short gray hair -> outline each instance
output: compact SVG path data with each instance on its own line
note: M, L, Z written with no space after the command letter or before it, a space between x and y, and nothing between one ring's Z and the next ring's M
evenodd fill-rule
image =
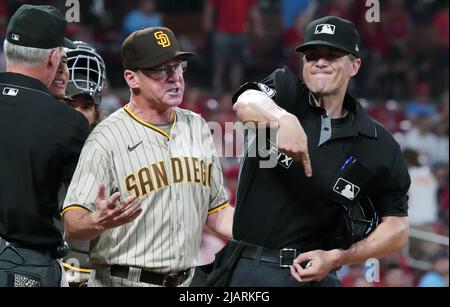
M352 54L348 54L349 60L353 62L354 61L358 58L356 56Z
M17 65L23 65L36 66L42 64L48 57L53 50L58 48L47 49L43 49L30 47L25 47L8 42L5 38L3 47L7 62L10 62Z

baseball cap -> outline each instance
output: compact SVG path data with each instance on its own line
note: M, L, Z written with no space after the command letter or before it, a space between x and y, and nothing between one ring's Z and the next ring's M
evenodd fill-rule
M122 55L122 62L124 69L132 69L130 70L150 68L157 66L177 56L186 57L194 56L194 54L190 52L183 52L179 50L179 46L174 34L170 29L163 27L150 27L135 31L128 36L123 43L121 51Z
M326 45L345 51L358 57L359 55L361 41L360 40L360 36L353 23L347 20L334 16L327 16L313 21L305 28L305 34L304 43L295 50L298 52L303 52L308 46L317 45Z
M59 47L75 48L72 42L65 37L66 21L62 13L54 7L49 5L32 5L24 4L17 10L11 18L8 25L6 38L9 43L26 47L31 47L43 49L49 49Z

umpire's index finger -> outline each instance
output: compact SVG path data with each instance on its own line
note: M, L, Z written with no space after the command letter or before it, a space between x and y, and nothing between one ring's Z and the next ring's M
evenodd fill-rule
M308 177L312 177L312 169L311 162L309 156L309 155L307 152L302 155L302 163L304 167L305 175Z

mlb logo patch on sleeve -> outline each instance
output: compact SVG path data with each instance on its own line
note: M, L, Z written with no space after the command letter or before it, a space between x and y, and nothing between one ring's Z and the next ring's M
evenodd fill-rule
M276 91L268 86L262 83L258 83L258 86L262 92L263 92L268 96L271 98L275 96L276 95Z
M8 96L13 96L13 97L17 96L17 95L19 91L19 90L15 88L11 88L5 87L3 91L3 95Z

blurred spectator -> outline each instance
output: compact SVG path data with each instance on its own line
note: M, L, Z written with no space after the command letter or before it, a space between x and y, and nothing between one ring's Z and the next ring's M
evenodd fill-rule
M411 186L408 194L409 198L409 210L408 215L411 226L420 227L429 231L434 231L433 226L437 218L437 194L438 184L429 167L425 165L421 165L419 161L419 155L416 151L409 148L406 148L403 153L411 179Z
M433 172L439 184L438 196L438 233L448 236L449 234L449 164L438 164L434 165Z
M431 127L432 129L431 121L430 117L423 115L417 118L416 123L413 122L413 126L405 135L405 137L402 143L402 148L408 148L412 149L416 151L421 155L422 155L427 159L421 164L427 164L430 162L431 154L433 150L433 146L436 142L436 136L432 132Z
M102 120L120 108L124 105L120 98L112 92L109 83L106 83L106 85L102 93L102 99L101 103L99 107L100 111L100 116Z
M399 132L404 132L401 124L405 120L404 115L403 106L395 100L390 100L383 104L368 104L367 109L370 116L375 120L383 125L387 129L392 133Z
M380 24L384 27L384 33L388 38L391 43L398 46L405 47L412 33L411 17L409 13L406 9L404 0L387 0L387 5L382 6L382 10L381 15L384 21Z
M439 215L438 213L439 221L439 233L443 235L449 236L449 187L448 182L446 185L441 188L440 189L438 194L439 202Z
M441 95L438 109L441 118L446 119L448 123L449 115L449 98L448 85L446 88L446 91Z
M387 269L382 280L382 285L385 287L412 287L413 285L413 276L404 271L399 265L395 264L390 264Z
M286 60L286 64L291 70L295 72L300 70L300 65L301 61L299 61L300 54L296 52L296 48L305 40L303 36L305 28L312 20L317 8L317 0L303 1L308 2L308 6L297 13L294 18L292 23L289 21L289 27L285 28L283 32L282 42L283 44L283 50ZM292 3L292 2L296 3L296 1L288 0L284 2ZM286 7L282 9L286 11ZM287 23L286 21L283 22Z
M365 277L361 276L360 276L356 278L352 286L353 287L374 287L377 285L374 283L368 282Z
M406 148L403 153L411 179L411 186L408 194L409 198L409 211L408 213L410 225L417 229L428 232L435 233L435 225L437 220L438 212L437 196L438 184L428 166L422 165L419 161L419 154L412 149ZM415 259L425 260L436 251L438 247L436 244L420 239L410 238L410 254Z
M249 54L247 64L246 76L248 80L258 79L262 76L266 76L277 67L285 65L283 52L283 48L279 48L283 45L281 3L277 1L269 0L260 0L256 8L250 33Z
M355 0L338 0L334 1L330 1L323 9L320 14L322 16L326 16L330 15L340 17L349 20L355 20L355 17L353 9L355 8Z
M345 275L345 276L342 277L341 282L342 287L354 287L357 280L362 279L366 281L364 274L363 264L351 264L346 266L347 271Z
M449 5L448 1L443 1L443 6L433 15L432 20L432 25L437 42L439 48L445 49L449 49Z
M425 274L420 280L418 286L421 287L449 287L449 260L448 256L438 256L433 262L433 270Z
M410 120L416 120L418 117L423 116L433 117L433 116L437 115L437 111L436 106L432 105L430 99L430 91L431 89L428 83L423 82L417 85L416 88L415 98L405 103L405 111L406 117Z
M182 104L179 106L182 108L187 109L196 113L204 116L205 114L206 102L208 98L207 97L203 91L199 87L191 86L186 88Z
M444 118L436 122L433 127L433 132L435 136L434 140L434 144L432 146L433 149L430 154L430 165L441 164L449 164L449 125L448 118Z
M5 0L0 0L0 34L2 38L5 37L6 28L8 19L9 13L8 7Z
M124 37L126 37L133 32L141 28L152 27L158 27L162 25L162 20L160 15L155 9L155 0L140 0L138 7L127 14L124 20L123 25L124 33Z
M388 51L389 44L389 40L383 32L382 26L378 23L374 22L361 22L360 33L363 44L367 46L366 49L370 50L372 55L378 60L385 57Z
M230 87L235 90L242 82L244 72L245 52L247 45L247 36L248 24L254 11L256 0L207 0L204 12L204 32L212 34L213 44L213 60L214 71L213 84L214 90L220 93Z
M316 2L312 0L282 0L281 9L282 7L283 25L283 29L285 30L290 28L294 26L299 15L303 14L310 6L312 2Z

